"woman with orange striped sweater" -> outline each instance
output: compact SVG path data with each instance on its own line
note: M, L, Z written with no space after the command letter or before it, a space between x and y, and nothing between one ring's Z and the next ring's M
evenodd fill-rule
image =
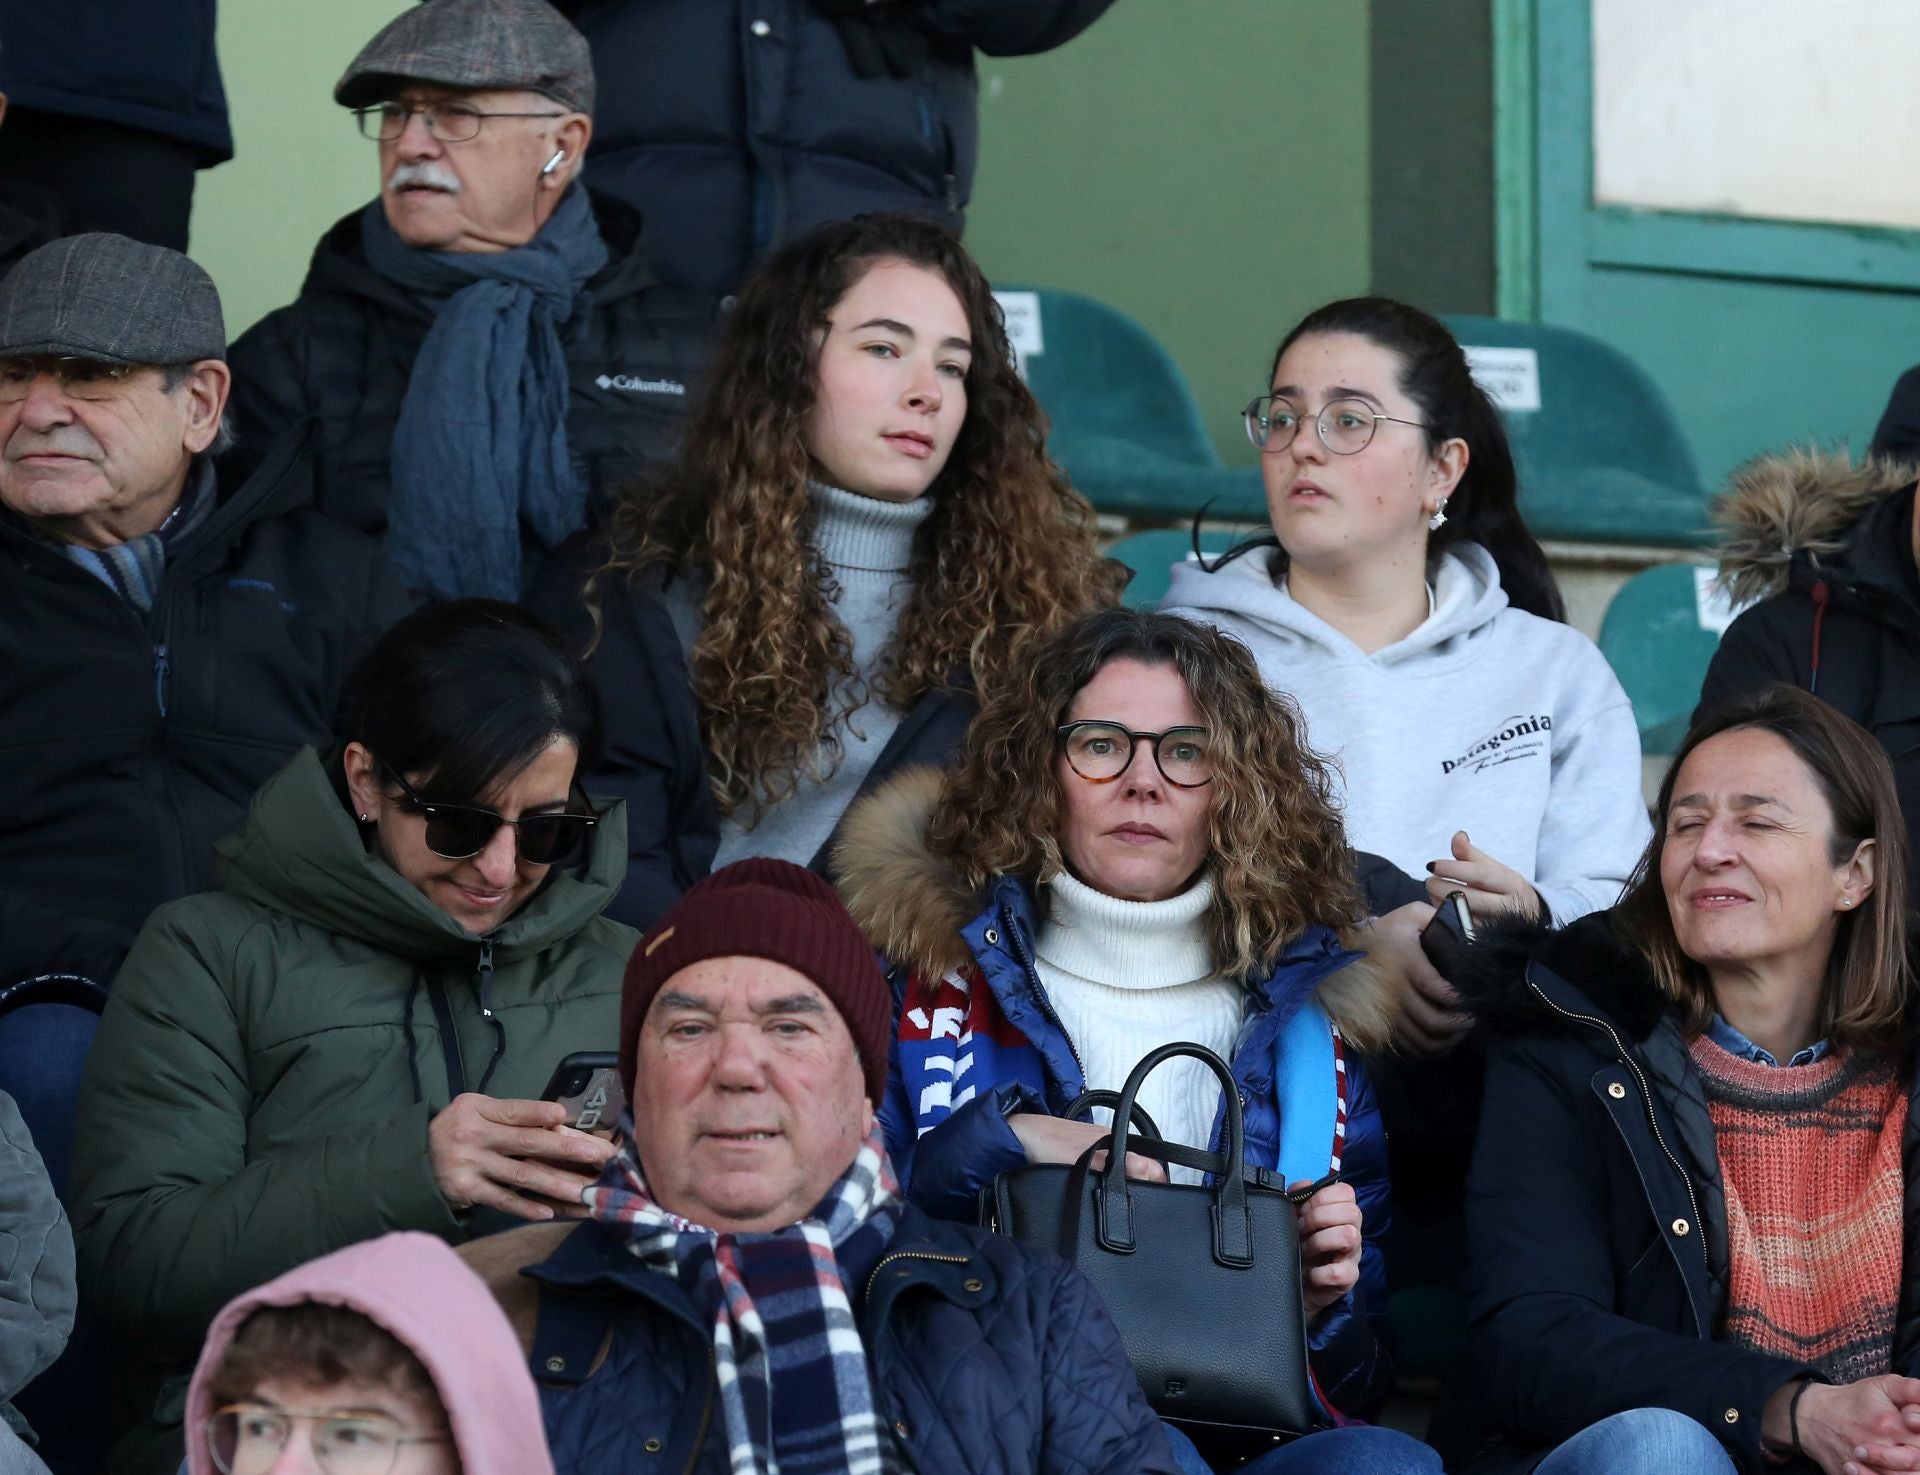
M1782 685L1714 710L1690 732L1659 793L1657 831L1620 905L1553 934L1504 930L1479 945L1458 986L1494 1039L1468 1201L1471 1342L1483 1407L1450 1433L1456 1470L1567 1475L1794 1470L1863 1475L1920 1469L1920 1195L1920 1118L1909 1121L1916 1076L1906 913L1906 836L1887 760L1873 737L1813 697Z

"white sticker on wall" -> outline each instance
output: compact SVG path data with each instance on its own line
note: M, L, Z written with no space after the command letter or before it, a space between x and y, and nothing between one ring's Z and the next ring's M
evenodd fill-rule
M1027 358L1044 352L1044 340L1041 310L1037 291L998 291L994 294L1004 314L1007 332L1019 372L1025 378Z
M1536 350L1522 347L1462 346L1473 376L1499 408L1510 413L1537 413L1542 407L1538 357Z

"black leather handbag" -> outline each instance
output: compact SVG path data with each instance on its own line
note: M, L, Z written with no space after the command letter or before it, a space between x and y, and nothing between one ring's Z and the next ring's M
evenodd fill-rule
M1072 1164L1034 1164L997 1176L982 1209L987 1227L1056 1251L1086 1274L1108 1307L1150 1405L1207 1451L1230 1449L1243 1455L1264 1444L1328 1427L1309 1382L1296 1205L1321 1184L1289 1194L1274 1173L1245 1169L1242 1105L1228 1066L1217 1054L1195 1043L1171 1043L1152 1051L1136 1065L1119 1094L1089 1092L1071 1112L1113 1104L1113 1132ZM1226 1116L1226 1154L1161 1140L1134 1100L1151 1070L1177 1056L1197 1057L1221 1080ZM1128 1152L1210 1173L1210 1186L1132 1181L1123 1173ZM1093 1170L1090 1158L1103 1146L1109 1147L1109 1168Z

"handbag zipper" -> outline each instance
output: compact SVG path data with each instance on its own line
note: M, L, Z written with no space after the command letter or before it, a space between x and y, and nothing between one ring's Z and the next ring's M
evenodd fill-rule
M1617 1033L1609 1023L1596 1017L1577 1013L1562 1007L1549 998L1536 982L1529 978L1528 986L1550 1009L1563 1017L1584 1022L1604 1032L1612 1042L1621 1060L1634 1076L1643 1098L1649 1124L1658 1145L1680 1177L1686 1189L1697 1237L1705 1261L1705 1230L1691 1179L1666 1143L1658 1123L1649 1087L1643 1073L1627 1052Z

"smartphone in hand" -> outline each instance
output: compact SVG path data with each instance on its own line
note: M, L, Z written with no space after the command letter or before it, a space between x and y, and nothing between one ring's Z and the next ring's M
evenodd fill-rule
M1450 980L1465 950L1475 939L1474 925L1464 891L1457 890L1448 894L1437 906L1433 918L1423 930L1420 937L1421 948L1442 978Z
M574 1052L561 1059L540 1098L561 1103L568 1111L567 1125L584 1131L609 1130L616 1126L627 1105L618 1070L618 1055L614 1052Z

